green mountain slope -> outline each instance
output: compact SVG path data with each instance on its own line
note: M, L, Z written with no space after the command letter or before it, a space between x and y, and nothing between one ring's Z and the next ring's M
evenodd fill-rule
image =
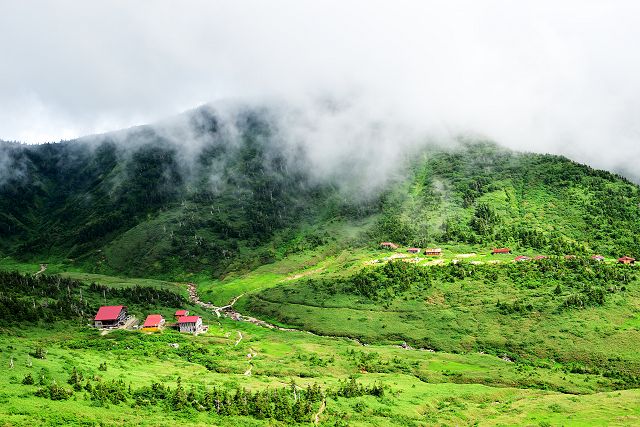
M640 256L640 196L638 187L619 176L589 168L557 156L515 153L488 143L463 143L452 149L425 147L414 152L380 191L363 193L353 189L359 185L331 175L319 180L308 172L314 166L301 145L296 150L279 139L267 111L247 111L237 115L231 125L218 119L212 110L204 108L187 113L189 132L166 132L166 126L149 126L69 142L31 146L8 143L0 144L6 171L0 184L0 254L27 260L52 259L90 271L173 278L185 273L203 272L217 278L231 271L249 270L301 250L334 243L337 247L374 246L382 239L417 246L452 244L530 248L553 254L602 254ZM356 234L326 233L330 224L346 226L369 223Z
M468 144L454 151L428 153L415 164L412 177L390 197L385 200L380 230L391 240L421 246L446 242L456 242L538 249L557 254L601 252L607 254L637 254L639 249L638 233L640 229L640 194L637 186L618 176L581 165L558 156L514 153L488 144Z
M640 278L636 267L616 264L620 255L640 256L640 188L622 177L555 156L513 152L486 142L461 142L454 147L421 146L406 154L379 189L358 178L363 159L345 159L339 174L317 177L315 159L301 146L283 140L268 110L244 110L229 120L206 106L170 122L55 144L31 146L0 142L0 269L18 269L28 275L0 272L0 361L11 373L0 378L3 390L0 420L11 425L107 423L168 424L271 425L275 422L364 425L483 424L492 425L637 424L640 357L635 349L640 338ZM154 312L171 319L177 307L202 316L209 332L192 338L168 329L151 335L131 329L103 334L86 326L98 305L124 303L139 320ZM237 300L231 311L301 331L268 328L218 315L187 299L185 281L195 282L201 299L221 306ZM442 258L406 254L409 246L444 248ZM519 254L548 257L516 264L512 258ZM490 256L491 247L510 247L514 254ZM392 241L402 246L394 252L380 248L380 241ZM316 397L304 400L293 381ZM49 262L48 270L34 275L40 262ZM590 259L595 252L606 256L604 263ZM212 397L225 396L223 408Z

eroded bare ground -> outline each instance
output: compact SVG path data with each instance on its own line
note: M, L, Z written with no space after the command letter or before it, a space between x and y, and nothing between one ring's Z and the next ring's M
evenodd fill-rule
M281 282L296 280L306 276L322 272L325 268L320 268L316 269L307 271L287 277L281 280Z

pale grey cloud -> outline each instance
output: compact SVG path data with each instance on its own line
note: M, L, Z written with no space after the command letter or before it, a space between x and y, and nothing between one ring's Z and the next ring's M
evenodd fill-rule
M635 46L640 37L640 3L633 1L482 1L419 2L415 1L206 1L20 2L1 0L0 9L0 138L37 142L67 138L154 121L206 102L222 99L279 99L302 108L313 98L353 99L353 118L340 115L338 123L321 116L322 129L304 123L293 131L316 128L308 137L317 152L340 129L363 118L386 121L382 135L374 139L381 150L390 152L397 139L421 133L443 137L467 132L481 134L513 148L565 154L580 161L640 176L636 163L640 158L640 52ZM368 138L364 127L351 132L352 138Z

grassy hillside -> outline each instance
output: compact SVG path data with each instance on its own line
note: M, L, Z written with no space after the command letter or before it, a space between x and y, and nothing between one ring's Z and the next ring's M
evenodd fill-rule
M284 325L310 330L320 334L355 337L367 342L399 343L405 341L416 347L457 353L483 352L536 363L573 363L577 368L618 378L622 387L636 387L640 378L640 361L632 344L640 339L638 304L640 300L640 282L635 268L601 263L579 258L574 260L550 259L535 262L474 265L463 262L441 266L426 267L398 261L378 267L371 267L343 277L322 276L276 285L238 302L242 309Z
M224 319L217 323L210 317L205 319L211 326L209 333L195 337L165 331L160 334L118 331L102 336L97 332L62 321L45 330L38 328L4 328L0 361L7 374L0 376L1 392L0 419L4 425L83 425L99 423L106 426L163 424L243 426L292 425L291 421L278 421L265 415L220 414L203 408L207 391L224 390L233 395L238 388L250 391L285 390L292 402L291 383L304 390L309 386L318 386L325 397L325 408L318 417L320 425L374 426L379 425L415 426L428 424L449 425L632 425L640 419L638 390L605 392L615 381L601 375L576 372L561 364L535 365L509 361L487 354L455 354L414 350L391 346L362 346L350 341L318 337L306 333L275 331ZM349 392L345 386L353 380L358 387L383 387L383 396ZM161 383L170 390L167 398L147 399L152 386ZM311 425L322 404L316 401L300 425ZM95 391L113 385L119 400L115 402ZM53 399L38 390L64 389L69 397L58 392ZM37 348L44 348L44 358L34 357ZM23 384L28 376L34 384ZM179 383L185 396L177 393Z
M55 144L31 146L0 142L0 157L13 173L0 175L0 362L8 374L0 376L0 425L159 425L179 423L186 425L459 425L634 425L640 423L640 360L635 350L640 339L640 276L636 267L616 264L619 255L640 256L640 188L622 177L580 165L562 157L512 152L486 142L465 143L449 148L427 146L414 150L376 192L345 175L318 177L302 146L288 145L273 126L268 112L252 110L224 120L204 107L180 117L181 125L161 124ZM168 329L153 335L125 329L104 334L86 327L101 304L125 304L139 320L155 311L170 319L176 308L187 308L211 326L208 333L191 338ZM233 309L271 323L272 329L219 316L187 300L186 282L195 282L202 300L221 306L237 300ZM406 254L409 246L443 248L442 257ZM511 247L512 255L490 255L492 247ZM381 240L401 245L395 252L380 249ZM515 263L515 255L546 258ZM345 161L344 169L356 171L359 164ZM605 255L603 263L592 260L593 253Z
M381 236L393 241L421 247L438 244L460 242L485 246L509 246L521 249L534 249L556 254L602 253L615 255L626 254L638 254L640 225L640 195L638 187L619 177L578 164L558 156L515 153L489 144L465 144L454 151L430 151L414 161L410 178L396 188L384 199L379 229Z

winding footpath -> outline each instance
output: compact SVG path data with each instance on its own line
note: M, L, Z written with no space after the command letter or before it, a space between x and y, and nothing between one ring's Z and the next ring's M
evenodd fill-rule
M307 332L298 329L286 328L280 327L250 316L245 316L236 311L232 306L245 294L241 294L233 298L230 303L224 306L216 306L210 303L202 302L199 297L195 283L188 283L187 286L191 302L204 308L213 311L219 318L223 314L233 320L246 322L271 329L294 332Z
M195 283L188 283L187 286L189 294L189 298L191 302L206 309L213 311L220 318L222 314L233 320L250 323L270 329L289 332L298 332L307 333L311 335L322 337L348 339L362 346L366 346L362 342L355 338L338 336L321 335L313 333L314 332L292 328L286 328L275 325L254 317L242 315L233 308L235 304L245 293L241 294L233 298L230 303L224 306L216 306L210 303L206 303L200 300ZM242 333L235 345L238 345L242 338Z
M314 424L317 425L319 424L319 418L326 408L326 401L327 400L323 399L322 403L318 411L314 416Z
M40 264L40 270L34 274L37 276L41 274L47 270L48 266L48 264Z
M251 376L251 372L253 367L253 365L250 365L248 369L244 372L244 376Z

